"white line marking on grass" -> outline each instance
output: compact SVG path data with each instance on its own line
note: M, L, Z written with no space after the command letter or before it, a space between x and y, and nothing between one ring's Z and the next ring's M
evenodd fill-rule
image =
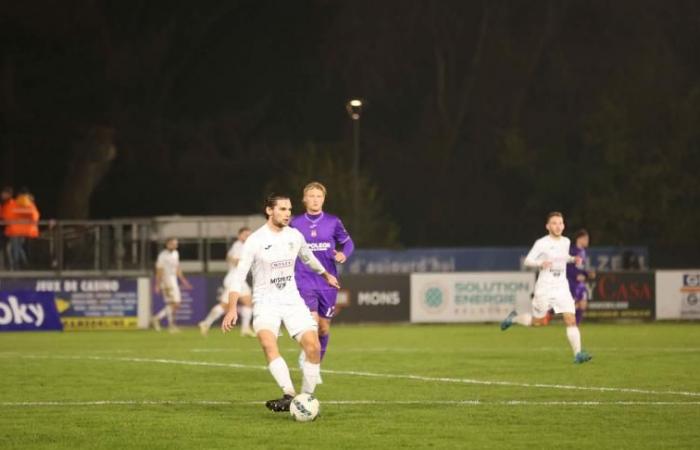
M651 395L675 395L693 397L700 397L700 392L682 391L663 391L632 388L583 386L556 384L534 383L525 383L505 381L485 380L479 380L466 378L434 377L406 374L395 374L354 371L332 370L323 369L323 373L340 375L390 379L400 379L431 382L480 385L551 389L627 393ZM62 359L85 360L93 360L121 362L153 363L211 367L232 368L262 370L267 370L266 366L200 361L142 358L118 357L83 356L56 356L24 355L23 358Z
M539 401L517 400L494 401L474 400L447 400L443 401L403 400L323 400L323 405L415 405L430 406L447 405L524 406L671 406L700 405L700 401L673 402L669 401ZM210 406L263 405L264 401L227 401L205 400L99 400L97 401L34 401L12 402L0 402L0 406L13 407L49 407L58 406L63 407L86 406L150 406L189 405Z

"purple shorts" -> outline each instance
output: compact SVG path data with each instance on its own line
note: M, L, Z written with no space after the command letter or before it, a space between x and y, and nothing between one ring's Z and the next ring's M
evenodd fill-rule
M574 290L573 295L575 302L578 302L584 300L588 300L588 292L587 287L585 283L576 283Z
M300 294L310 311L318 313L319 316L330 320L334 315L338 290L300 290Z

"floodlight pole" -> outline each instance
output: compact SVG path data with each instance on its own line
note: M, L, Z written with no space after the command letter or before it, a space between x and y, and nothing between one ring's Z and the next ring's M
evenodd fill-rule
M360 114L362 105L362 101L358 99L352 99L345 105L353 124L353 156L352 167L353 189L353 232L357 233L359 222L359 165L360 143Z

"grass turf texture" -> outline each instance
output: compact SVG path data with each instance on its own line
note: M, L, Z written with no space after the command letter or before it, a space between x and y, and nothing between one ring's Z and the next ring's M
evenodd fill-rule
M700 325L663 323L614 325L585 324L582 328L584 347L595 356L591 363L575 365L561 324L537 329L514 328L502 333L497 325L391 326L335 326L332 332L330 347L324 365L324 382L315 392L321 403L321 415L314 423L294 423L286 413L271 413L262 406L265 400L280 396L255 339L223 334L216 329L205 339L194 328L175 335L150 331L126 332L14 333L0 335L0 438L3 448L287 448L396 448L400 447L523 448L698 448L700 439ZM296 343L286 336L279 338L282 352L299 387ZM580 390L571 387L605 387L611 390Z

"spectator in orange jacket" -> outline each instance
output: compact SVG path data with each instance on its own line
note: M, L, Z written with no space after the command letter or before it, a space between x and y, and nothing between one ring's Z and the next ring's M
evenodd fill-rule
M0 220L5 221L5 212L6 208L10 208L15 203L14 196L14 190L12 186L5 186L0 193ZM2 263L3 270L5 267L5 260L9 261L9 241L5 234L5 225L3 224L0 228L0 259Z
M34 203L33 197L26 188L22 188L14 200L14 204L9 204L7 208L3 208L3 217L5 221L9 222L5 229L5 235L10 239L10 270L16 270L28 264L27 257L24 247L27 238L37 238L39 234L38 229L39 212Z

